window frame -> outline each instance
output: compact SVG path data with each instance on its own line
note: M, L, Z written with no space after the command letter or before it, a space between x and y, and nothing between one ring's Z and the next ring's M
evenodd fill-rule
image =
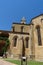
M38 24L36 27L37 31L38 41L38 45L41 46L42 45L41 36L40 26Z
M27 37L25 38L26 44L26 48L30 47L29 46L29 37Z
M13 45L15 48L17 44L17 40L18 36L14 36L13 41Z
M21 32L23 32L23 30L24 26L21 26Z

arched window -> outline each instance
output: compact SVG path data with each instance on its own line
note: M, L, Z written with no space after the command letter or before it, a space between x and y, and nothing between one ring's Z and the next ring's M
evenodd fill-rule
M25 27L21 26L21 32L23 32L23 28Z
M14 36L13 41L14 45L13 43L14 47L16 47L17 41L17 37L19 36Z
M26 44L26 48L28 48L28 45L29 37L27 37L25 38Z
M38 26L40 25L36 26L37 31L38 41L38 45L42 45L41 38L40 26Z
M14 33L15 31L15 27L12 27L13 31Z

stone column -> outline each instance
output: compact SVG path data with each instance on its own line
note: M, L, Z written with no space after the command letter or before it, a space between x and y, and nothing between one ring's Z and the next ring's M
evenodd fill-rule
M30 59L33 59L34 57L34 28L33 30L34 26L32 23L31 25L30 29L31 27L30 32Z

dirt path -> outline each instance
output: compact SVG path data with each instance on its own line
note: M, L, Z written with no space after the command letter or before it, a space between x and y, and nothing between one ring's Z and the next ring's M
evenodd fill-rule
M17 65L12 63L2 60L1 58L0 61L0 65Z

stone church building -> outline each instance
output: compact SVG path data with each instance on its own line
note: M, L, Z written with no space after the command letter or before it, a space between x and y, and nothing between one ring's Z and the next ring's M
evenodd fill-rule
M12 54L14 58L20 58L21 56L25 56L29 59L39 60L43 60L43 14L40 15L35 17L31 20L30 24L26 24L26 19L23 17L20 22L21 23L14 23L13 22L11 31L8 31L0 30L0 35L2 35L2 34L8 37L9 41L10 41L10 45L8 51L7 49L8 54L9 52L8 57L11 57ZM0 42L0 53L1 51L1 50L3 46L3 42Z

